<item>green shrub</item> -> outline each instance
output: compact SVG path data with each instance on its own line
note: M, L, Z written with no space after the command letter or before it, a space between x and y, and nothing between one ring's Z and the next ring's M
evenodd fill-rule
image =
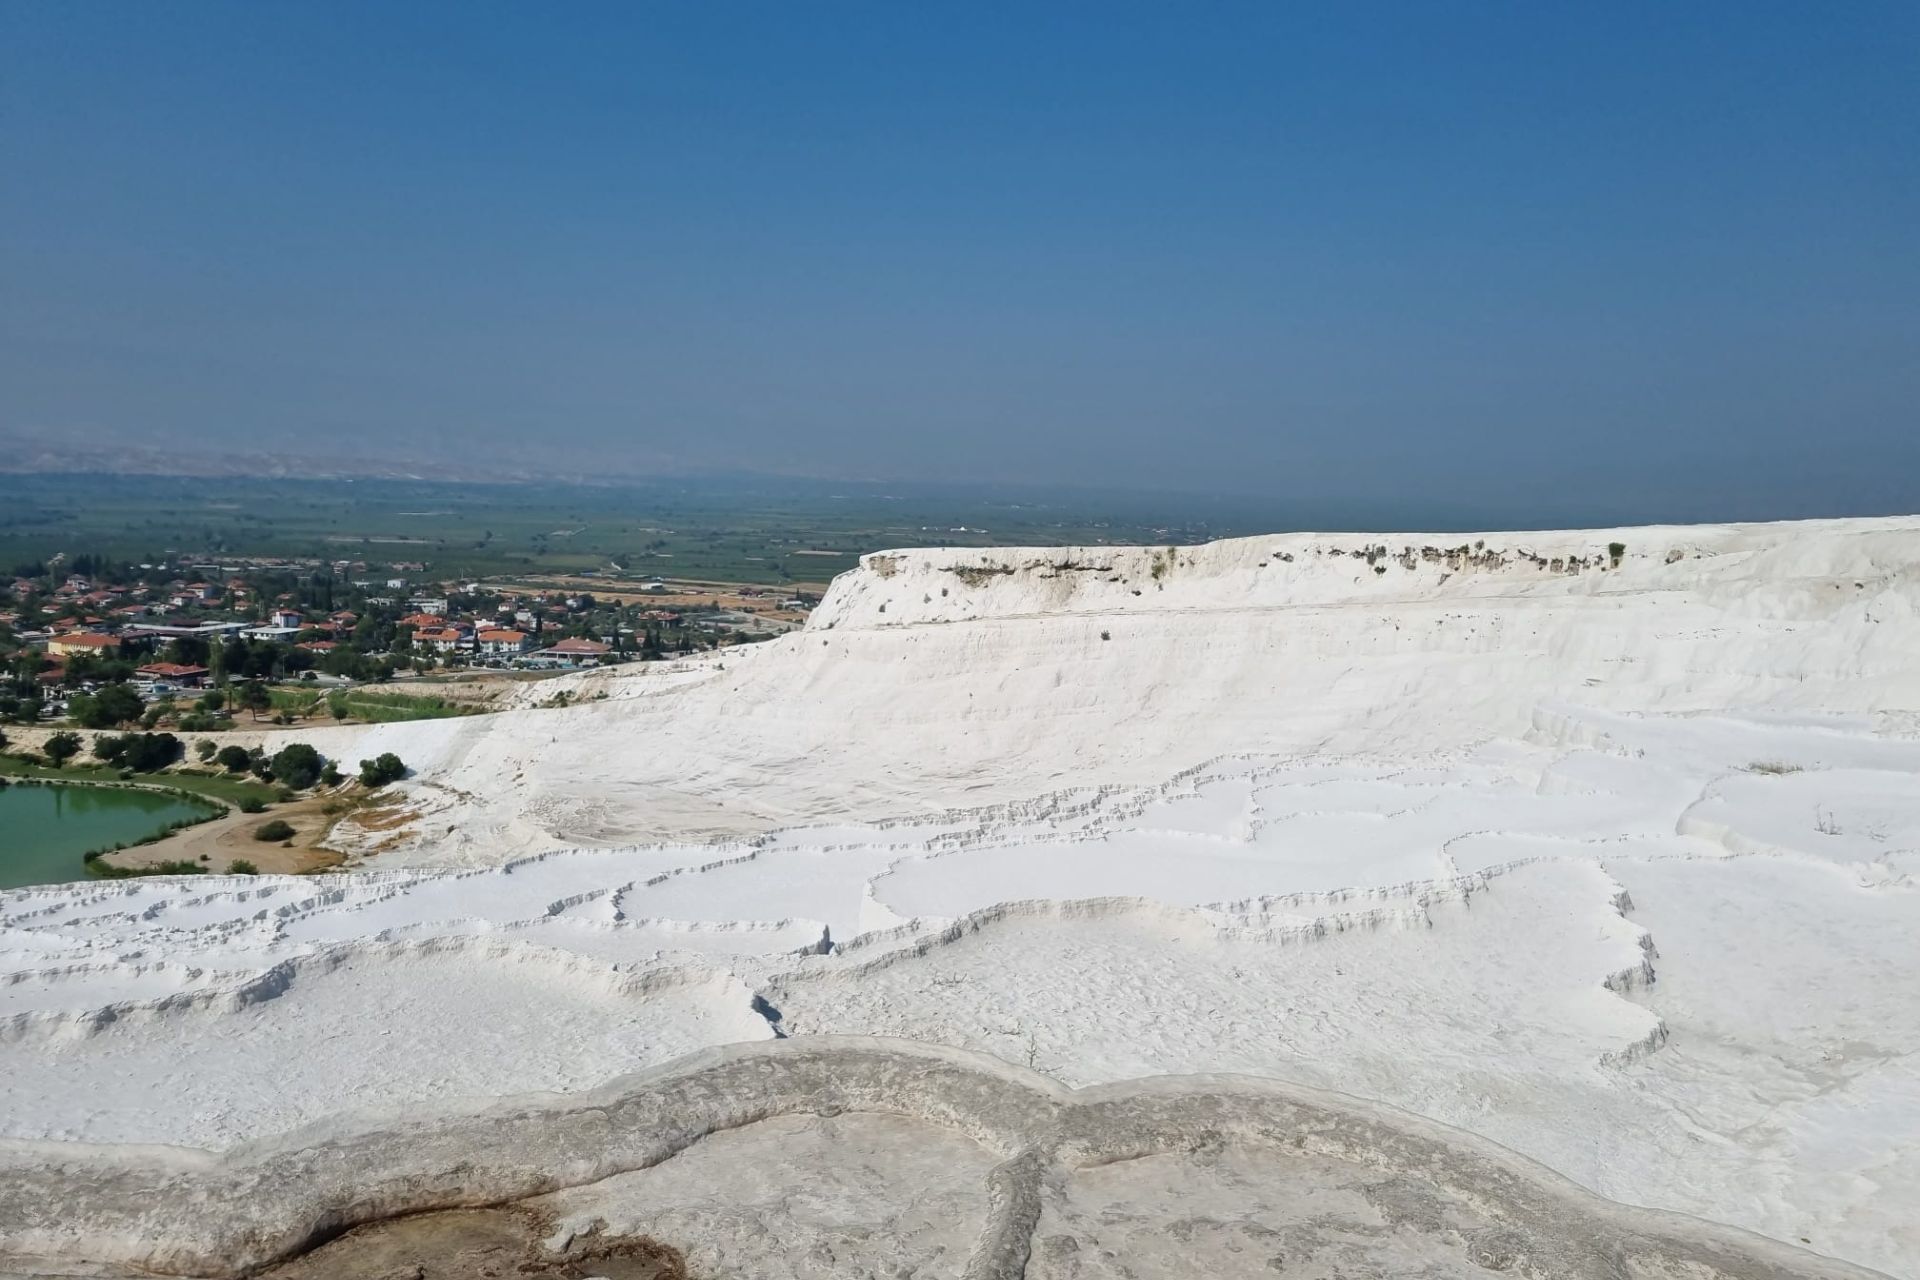
M387 751L372 760L361 760L359 776L361 783L370 788L378 788L399 780L406 775L407 768L396 754Z
M286 820L276 819L263 824L254 831L254 839L264 842L272 842L286 840L295 835L295 830Z
M292 743L274 754L270 762L271 774L284 785L295 790L305 790L319 780L324 762L318 752L307 743Z
M249 796L238 801L238 807L241 812L248 814L256 814L264 811L266 807L265 802L257 797Z
M230 862L227 868L227 874L234 875L259 875L257 866L252 862L241 859L237 859Z

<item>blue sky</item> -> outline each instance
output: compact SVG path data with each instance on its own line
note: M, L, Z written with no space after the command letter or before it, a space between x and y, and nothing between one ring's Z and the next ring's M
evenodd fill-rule
M1920 5L970 5L4 5L0 14L0 431L502 459L613 470L732 469L849 477L1116 485L1385 504L1445 497L1493 516L1556 492L1628 518L1920 509Z

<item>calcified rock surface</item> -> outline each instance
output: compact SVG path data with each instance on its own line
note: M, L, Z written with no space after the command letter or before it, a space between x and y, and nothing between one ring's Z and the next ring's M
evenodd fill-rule
M1609 1203L1489 1143L1337 1095L1234 1077L1164 1078L1074 1092L990 1057L898 1041L826 1037L709 1051L566 1101L541 1099L497 1106L481 1114L343 1136L312 1134L195 1159L179 1152L5 1151L0 1210L15 1225L0 1264L43 1275L83 1237L91 1260L127 1272L239 1277L348 1227L418 1212L518 1200L550 1234L516 1261L527 1274L567 1274L545 1262L640 1251L651 1261L673 1252L688 1274L814 1277L910 1274L1008 1280L1022 1276L1488 1276L1504 1273L1574 1280L1752 1280L1867 1277L1873 1274L1726 1228ZM352 1277L353 1251L333 1256L327 1275ZM287 1280L324 1273L303 1262L284 1269Z
M0 1140L29 1167L83 1153L96 1173L158 1145L222 1163L320 1131L337 1143L394 1132L395 1119L451 1135L488 1100L544 1092L568 1105L630 1072L723 1043L878 1034L984 1053L1088 1090L1165 1074L1228 1073L1343 1093L1473 1132L1610 1199L1732 1225L1911 1280L1920 1272L1920 758L1920 520L1465 536L1286 535L1190 548L888 552L841 578L804 632L695 663L630 667L530 685L528 708L496 716L314 734L322 750L348 758L395 749L419 771L404 789L416 821L365 833L380 852L355 874L98 883L0 894ZM1275 1225L1310 1188L1354 1222L1364 1195L1339 1168L1226 1153L1204 1168L1171 1150L1062 1190L1031 1274L1101 1275L1103 1251L1157 1267L1158 1213ZM527 1212L675 1235L690 1265L734 1265L748 1205L793 1205L714 1171L768 1160L677 1161ZM952 1259L966 1192L927 1181L929 1199L873 1210L904 1253L860 1252L878 1270ZM889 1170L886 1136L854 1120L836 1129L742 1129L728 1142L846 1151ZM1259 1232L1181 1226L1178 1244L1203 1271L1257 1253ZM1376 1257L1353 1235L1345 1275L1426 1267L1425 1244ZM80 1260L104 1237L81 1225L44 1246ZM638 1168L582 1151L575 1185ZM518 1201L547 1188L535 1178L495 1196ZM459 1166L451 1136L426 1149Z

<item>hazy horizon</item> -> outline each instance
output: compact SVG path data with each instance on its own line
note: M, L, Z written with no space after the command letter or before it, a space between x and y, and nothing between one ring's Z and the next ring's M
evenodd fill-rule
M1872 514L1920 509L1920 9L1887 3L1834 10L1630 6L1595 12L1390 6L1322 13L1160 6L726 11L197 4L173 8L9 6L0 18L0 328L0 446L18 459L224 458L237 469L333 459L478 476L599 480L711 474L1213 495L1329 512L1456 509L1497 525Z

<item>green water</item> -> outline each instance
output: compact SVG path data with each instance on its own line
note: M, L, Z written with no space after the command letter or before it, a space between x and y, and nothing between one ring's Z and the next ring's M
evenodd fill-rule
M79 785L12 785L0 788L0 889L83 879L88 875L82 854L92 849L134 842L180 820L211 813L212 807L176 796L148 791Z

